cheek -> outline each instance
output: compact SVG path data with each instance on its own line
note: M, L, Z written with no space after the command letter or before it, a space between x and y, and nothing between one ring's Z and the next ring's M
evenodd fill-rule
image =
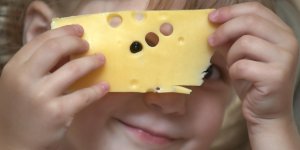
M111 118L114 113L119 111L125 105L129 99L123 98L125 97L129 97L124 94L123 94L121 99L119 94L115 94L108 94L108 95L101 99L96 102L79 113L75 116L72 125L72 129L76 130L76 132L78 132L85 131L80 134L86 134L88 138L89 137L94 134L97 135L97 131L100 132L106 128L105 125L109 122Z
M113 114L118 111L126 105L128 101L132 100L135 95L133 94L127 93L129 94L119 94L113 93L115 94L109 93L103 98L99 100L79 113L77 117L79 119L88 118L92 118L96 119L97 117L100 121L99 117L101 120L105 120L109 118Z
M201 139L202 143L206 145L210 145L213 141L217 135L219 130L220 130L222 124L225 111L228 102L231 97L227 95L221 93L217 94L213 93L210 94L209 91L202 91L197 94L194 95L188 103L188 112L190 115L190 120L192 120L192 130L191 132L195 135L193 136L195 140L200 139Z

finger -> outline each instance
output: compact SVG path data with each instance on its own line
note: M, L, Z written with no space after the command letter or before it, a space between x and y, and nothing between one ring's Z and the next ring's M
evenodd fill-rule
M21 49L18 53L14 56L16 60L19 60L19 63L23 64L25 62L36 52L36 50L47 41L51 39L69 35L70 36L76 36L80 37L83 36L84 31L82 27L79 25L68 25L56 29L50 30L38 36L28 43L23 47Z
M274 99L274 95L278 94L278 91L285 90L281 88L283 84L287 84L287 81L291 83L290 85L293 83L289 81L291 79L289 69L286 69L286 65L279 66L283 64L268 64L246 59L242 59L233 64L229 69L229 73L231 77L233 85L238 93L241 99L244 100L256 100L256 102L263 102L263 105L256 105L258 106L262 106L266 104L264 101L268 99L271 100L278 100L278 98ZM288 90L292 90L289 88L294 86L287 86ZM280 97L279 100L283 100ZM265 110L264 108L260 110Z
M39 48L38 49L26 63L26 66L30 72L34 73L35 75L40 76L46 74L48 74L51 69L63 58L72 54L81 53L87 50L88 50L88 43L80 38L75 36L62 36L60 37L51 39L46 42Z
M107 83L103 82L102 83L95 85L91 87L79 90L70 94L64 96L59 99L58 103L64 108L65 112L68 116L73 116L77 113L88 106L92 103L102 98L109 90L109 86Z
M249 2L245 3L242 3L234 5L223 7L216 10L209 14L209 20L215 23L223 23L234 18L245 15L250 15L250 14L259 16L264 19L269 21L281 27L290 31L289 27L272 11L268 8L264 6L260 3L256 2Z
M239 60L244 58L267 63L269 62L278 61L280 60L277 60L281 58L281 54L279 49L273 45L266 41L256 37L247 35L244 35L235 42L230 49L228 53L227 60L228 65L230 66L235 62Z
M250 35L258 37L275 44L281 43L289 37L288 33L281 29L279 26L275 25L268 21L258 16L250 15L246 15L244 16L238 17L231 20L227 22L222 25L209 37L209 41L210 45L215 47L218 46L225 44L230 41L234 41L240 37L244 35ZM276 32L277 36L271 36L273 35L269 33L273 33ZM286 45L285 45L281 45L279 46L286 47Z
M273 77L276 77L277 79L278 75L279 77L277 69L273 69L275 68L271 65L266 63L258 62L253 60L245 59L240 59L242 60L237 61L230 66L229 69L229 74L232 80L243 80L248 81L254 84L261 83L259 82L271 81L269 80Z
M90 56L84 57L73 60L67 63L63 66L47 77L45 78L49 81L47 82L52 84L51 85L50 87L49 85L47 91L53 95L60 95L64 93L74 82L81 78L85 75L98 68L104 64L105 60L104 56L99 54L100 55Z

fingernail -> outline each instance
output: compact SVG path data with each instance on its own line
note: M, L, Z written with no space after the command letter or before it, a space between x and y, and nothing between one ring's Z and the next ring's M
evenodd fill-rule
M82 26L76 24L74 25L73 26L74 29L77 34L77 35L82 36L84 32L84 30Z
M100 84L101 87L103 92L107 92L109 89L109 84L106 82L102 81Z
M88 41L84 40L83 39L83 43L86 48L85 50L88 50L89 49L89 45Z
M104 62L105 61L105 57L101 54L97 54L96 56L97 58L100 62Z
M217 10L215 10L209 14L209 17L210 21L215 22L217 21L217 18L219 14L219 11Z

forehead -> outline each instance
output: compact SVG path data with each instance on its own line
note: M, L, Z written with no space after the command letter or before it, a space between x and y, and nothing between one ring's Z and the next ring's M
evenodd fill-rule
M155 1L149 0L86 0L80 2L79 6L75 12L75 14L88 14L102 12L116 11L133 10L138 10L155 9L151 6L163 5L163 2L159 0L153 0ZM171 5L167 7L169 8L167 9L181 9L185 6L186 0L172 0Z
M87 14L101 12L113 11L132 10L144 10L147 6L147 2L144 0L125 0L121 1L117 0L89 0L87 1L82 1L77 11L78 14Z

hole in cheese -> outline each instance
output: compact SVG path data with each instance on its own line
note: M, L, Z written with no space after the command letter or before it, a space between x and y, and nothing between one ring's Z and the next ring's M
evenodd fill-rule
M131 89L137 89L138 87L138 86L139 83L137 79L131 79L130 81L130 85Z
M185 41L183 37L179 37L178 40L178 41L180 45L184 45Z
M137 41L135 41L131 44L130 49L131 53L137 53L141 51L142 51L143 47L141 43Z
M137 21L141 21L145 19L145 17L144 13L140 12L136 12L135 14L134 12L134 17Z
M146 36L145 39L146 43L151 47L153 47L157 46L157 45L159 42L159 38L157 34L153 32L149 32Z
M156 87L155 91L156 89L156 91L160 91L160 87Z
M160 31L163 35L168 36L172 34L173 32L173 25L169 23L165 23L160 26Z
M121 25L122 23L122 17L120 15L116 14L110 14L108 17L108 22L111 27L115 28Z

